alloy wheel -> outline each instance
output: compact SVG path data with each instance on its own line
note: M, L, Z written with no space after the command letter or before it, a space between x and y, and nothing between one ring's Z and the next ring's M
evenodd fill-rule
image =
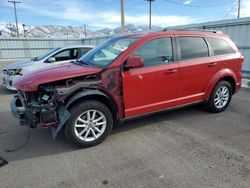
M222 86L216 91L214 99L214 104L217 108L221 109L222 108L228 103L229 97L229 90L226 86Z
M101 111L92 109L93 110L87 110L80 115L76 120L74 126L74 131L77 137L82 140L86 142L90 142L95 140L99 138L104 132L106 128L107 124L107 121L105 116Z

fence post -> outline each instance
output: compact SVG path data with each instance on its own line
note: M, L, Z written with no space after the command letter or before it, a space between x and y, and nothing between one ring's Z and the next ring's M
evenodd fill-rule
M50 42L51 42L50 45L51 43L51 48L53 48L53 41L51 37Z
M31 51L30 46L26 37L25 39L28 50L28 53L29 57L33 57L31 55Z

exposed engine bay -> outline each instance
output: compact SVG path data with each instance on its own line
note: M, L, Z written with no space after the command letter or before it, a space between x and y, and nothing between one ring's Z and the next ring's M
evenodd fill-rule
M103 72L100 74L94 74L81 77L74 78L56 81L56 82L44 84L39 87L38 91L34 92L24 92L18 89L18 95L16 95L11 103L12 112L15 117L19 119L21 125L27 125L31 128L35 128L38 126L45 127L54 127L52 133L54 138L63 126L70 116L70 113L67 108L69 104L73 102L82 96L87 95L96 94L97 92L102 93L107 97L114 98L119 101L121 101L121 92L120 94L121 89L120 78L119 71L112 71L108 70ZM118 104L117 114L119 110L120 111L122 103ZM106 96L105 93L109 93L110 94Z

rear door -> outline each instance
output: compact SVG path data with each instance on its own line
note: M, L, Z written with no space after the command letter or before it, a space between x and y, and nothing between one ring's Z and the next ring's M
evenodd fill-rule
M172 39L169 37L162 38L158 38L148 41L143 44L134 52L132 56L139 56L143 58L144 63L144 67L127 70L122 73L123 83L123 91L125 110L125 117L128 117L147 113L171 107L175 105L175 100L177 95L178 81L178 63L174 62L173 55Z
M177 38L179 57L179 76L180 82L179 80L178 105L190 103L198 101L203 100L205 95L205 91L210 81L215 74L219 69L218 64L215 57L211 57L209 45L203 37L197 36L178 36Z

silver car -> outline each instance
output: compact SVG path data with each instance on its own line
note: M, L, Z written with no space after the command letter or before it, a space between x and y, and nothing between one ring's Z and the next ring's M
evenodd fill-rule
M78 46L69 46L65 47L55 48L40 56L27 60L20 61L5 65L3 69L3 86L7 89L12 90L16 90L16 88L12 86L13 81L26 74L45 68L49 66L57 66L55 65L66 63L70 61L78 59L90 50L94 48L93 46L80 45Z

